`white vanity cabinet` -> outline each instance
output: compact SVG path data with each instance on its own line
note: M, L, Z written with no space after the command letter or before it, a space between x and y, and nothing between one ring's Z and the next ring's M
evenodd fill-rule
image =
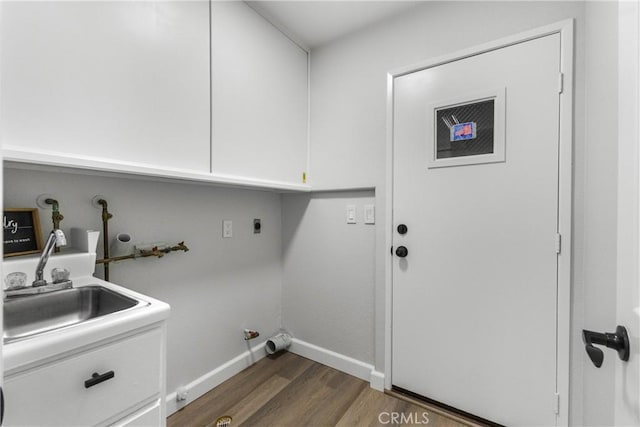
M163 406L165 359L164 361L165 333L163 324L157 325L85 347L24 369L19 368L6 375L4 384L6 408L4 426L86 426L107 425L130 426L158 426L165 425Z
M207 1L181 2L132 1L76 2L51 1L47 2L2 2L0 17L1 54L0 69L0 116L2 120L0 135L6 158L38 163L79 166L94 169L105 163L113 170L136 170L146 167L183 171L210 172L209 113L209 6Z
M302 184L307 165L308 80L308 54L269 22L243 2L230 1L214 2L211 7L212 168L214 173L238 175L267 180Z

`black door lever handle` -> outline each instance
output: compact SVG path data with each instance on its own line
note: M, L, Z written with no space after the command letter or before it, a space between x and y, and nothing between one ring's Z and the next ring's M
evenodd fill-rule
M587 330L583 330L582 337L585 345L585 349L591 360L597 368L600 368L603 362L604 355L601 349L593 346L595 345L603 345L617 351L620 359L624 361L629 361L630 347L628 335L625 327L618 325L615 333L600 333Z

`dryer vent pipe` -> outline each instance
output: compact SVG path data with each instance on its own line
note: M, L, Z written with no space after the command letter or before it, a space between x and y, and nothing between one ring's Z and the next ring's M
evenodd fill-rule
M288 334L283 332L275 335L268 339L265 346L267 353L271 355L282 350L287 350L290 346L292 341L292 337Z

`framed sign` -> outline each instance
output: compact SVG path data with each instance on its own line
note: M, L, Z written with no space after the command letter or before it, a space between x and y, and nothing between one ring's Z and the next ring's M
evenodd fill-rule
M38 213L38 209L23 208L17 209L5 209L3 213L4 243L4 257L8 257L35 253L39 253L42 249L41 233Z
M428 152L427 167L432 168L505 162L505 109L506 87L497 88L479 93L474 93L443 101L429 106L427 124L427 146Z

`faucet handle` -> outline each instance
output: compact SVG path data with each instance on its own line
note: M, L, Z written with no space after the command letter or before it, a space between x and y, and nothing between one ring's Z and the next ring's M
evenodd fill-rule
M8 274L5 278L6 290L19 289L26 287L27 275L23 272L15 272Z
M53 283L59 283L64 282L69 280L70 273L68 269L62 268L54 268L51 272L52 279Z
M66 237L62 230L58 229L52 230L55 235L56 244L58 247L67 245Z

